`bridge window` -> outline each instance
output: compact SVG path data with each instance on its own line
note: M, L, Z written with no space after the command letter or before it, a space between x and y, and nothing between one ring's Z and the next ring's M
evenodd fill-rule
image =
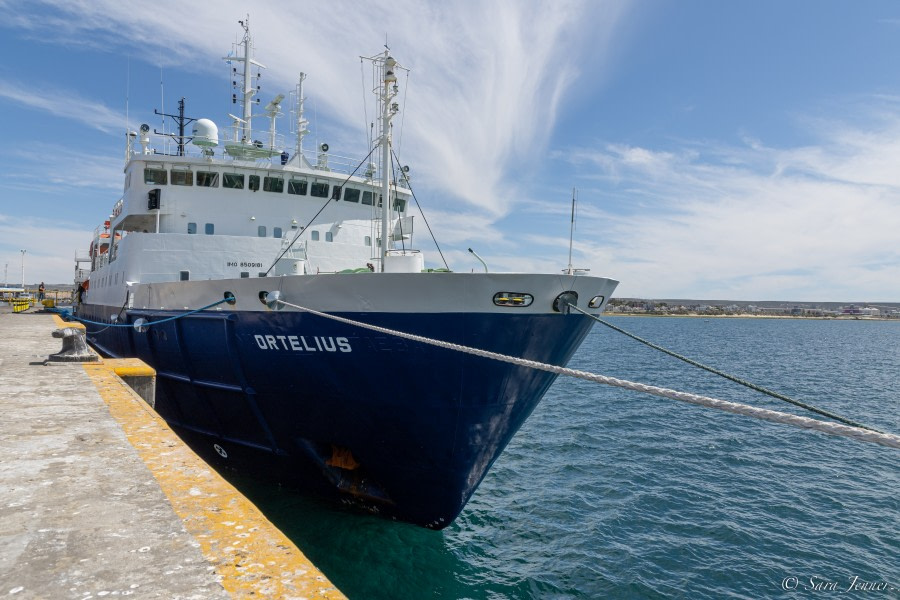
M289 179L288 192L289 194L300 195L306 195L308 188L308 181L304 179L303 180L297 179Z
M206 223L205 226L205 234L208 235L213 235L214 233L214 224L212 223Z
M171 184L174 185L189 186L193 185L193 172L188 170L182 170L171 169Z
M264 191L271 192L282 193L284 190L284 179L280 177L264 177L263 188Z
M223 187L231 189L244 189L244 175L235 173L223 173Z
M350 202L358 203L360 196L360 190L352 188L347 188L344 193L344 200Z
M196 234L197 230L197 224L190 221L187 225L187 233L190 234Z
M373 192L369 191L364 191L362 197L362 205L373 205Z
M332 190L332 199L337 201L341 199L342 186L335 185Z
M325 241L328 242L332 242L333 240L333 235L331 231L327 231L325 235Z
M328 197L329 184L324 182L314 182L311 187L310 195L314 197L319 197L324 198Z
M240 275L241 278L249 278L249 272L241 272Z
M212 172L197 171L196 185L202 187L218 187L218 173Z
M314 241L318 241L320 237L319 235L319 231L313 230L311 233L311 239Z
M267 226L262 225L258 226L258 237L266 237L267 233L266 231L266 227Z
M367 246L371 246L371 236L365 236L364 241L365 245Z
M406 200L397 198L394 198L393 203L393 209L398 212L404 212L406 207Z
M190 275L189 271L180 271L180 280L183 281L187 281L190 279Z
M283 236L282 228L280 227L274 227L273 230L273 237L281 239Z
M163 169L144 168L144 180L146 184L161 185L167 185L167 171Z

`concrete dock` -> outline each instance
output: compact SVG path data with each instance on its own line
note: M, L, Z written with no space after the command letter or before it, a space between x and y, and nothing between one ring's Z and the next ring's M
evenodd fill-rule
M13 314L7 308L0 312L0 598L88 599L122 596L174 599L289 598L345 598L259 510L191 451L106 363L44 363L49 355L60 351L60 341L50 335L61 324L56 316L31 312Z

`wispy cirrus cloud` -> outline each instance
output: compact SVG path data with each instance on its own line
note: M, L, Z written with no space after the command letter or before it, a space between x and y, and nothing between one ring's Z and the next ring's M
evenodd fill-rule
M254 6L250 18L258 52L276 84L271 93L292 88L300 71L308 73L307 91L318 112L340 129L332 138L365 140L364 96L370 96L368 80L361 86L359 54L381 51L385 39L400 62L413 70L408 89L400 92L407 105L394 130L403 129L403 154L414 159L419 181L430 189L497 218L509 210L511 199L528 193L515 178L532 167L546 145L563 97L579 75L578 59L589 39L592 50L611 44L618 22L626 16L628 4L617 0L600 3L577 1L520 3L511 0L483 3L465 1L432 4L409 0L378 1L361 11L356 3L346 0L324 6L302 5ZM246 3L230 0L201 11L204 18L172 19L177 3L125 4L111 0L75 1L40 0L29 10L15 11L17 26L38 35L52 27L61 44L98 39L113 47L129 48L179 63L183 69L209 71L217 68L239 30L236 21L246 17ZM125 121L98 103L82 99L98 109L86 124L98 128ZM65 103L44 103L41 109L75 119L80 118ZM24 103L25 98L6 85L2 94ZM602 77L603 63L592 65L592 78Z
M25 109L47 113L57 117L77 122L104 133L119 133L123 130L126 121L124 113L110 108L100 101L85 97L72 90L64 90L51 85L37 82L27 83L0 79L0 98L14 103Z

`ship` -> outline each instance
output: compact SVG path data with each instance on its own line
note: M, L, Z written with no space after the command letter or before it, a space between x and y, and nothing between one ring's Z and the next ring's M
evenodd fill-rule
M591 315L601 314L618 282L569 268L556 273L495 273L485 268L455 273L448 265L426 268L424 252L413 248L414 234L421 229L409 167L401 164L393 147L392 120L400 110L398 75L406 69L386 49L370 58L376 114L368 155L361 160L345 158L324 143L304 149L304 137L310 133L304 114L303 72L288 99L281 93L262 106L260 76L263 65L256 60L248 19L239 22L244 32L225 59L233 89L230 124L221 136L213 119L185 117L183 99L172 118L177 128L150 133L149 124L127 132L123 194L95 231L86 255L76 258L77 301L73 316L87 324L87 340L106 357L138 357L157 371L156 410L198 453L215 465L296 484L363 510L437 530L452 524L498 457L554 381L556 374L467 352L472 349L564 366L592 328ZM289 103L292 131L285 137L275 129Z

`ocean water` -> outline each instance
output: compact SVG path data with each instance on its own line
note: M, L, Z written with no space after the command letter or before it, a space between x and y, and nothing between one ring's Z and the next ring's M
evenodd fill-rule
M833 596L900 599L900 451L760 421L569 378L559 378L493 468L455 524L439 533L352 512L248 479L230 477L352 600L392 599L621 598L772 598ZM900 322L608 317L615 324L673 350L788 395L896 434L900 431ZM801 414L805 412L665 356L598 324L569 365L578 369Z

